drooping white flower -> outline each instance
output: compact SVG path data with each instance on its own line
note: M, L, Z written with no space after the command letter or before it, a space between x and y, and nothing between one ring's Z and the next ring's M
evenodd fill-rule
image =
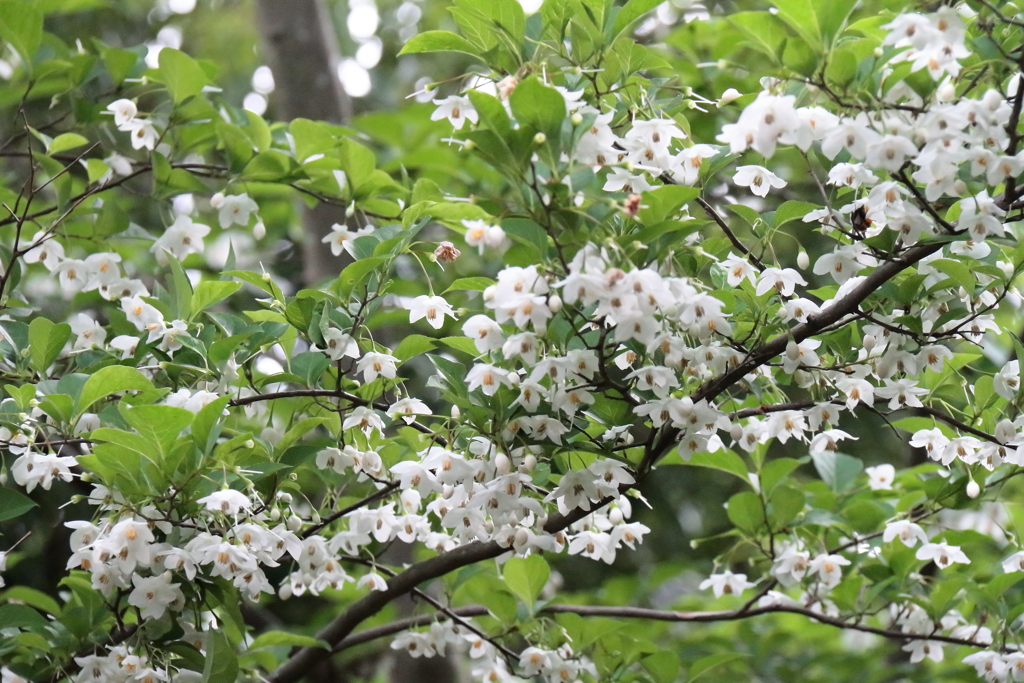
M216 512L220 512L227 515L236 515L242 510L247 510L252 506L252 502L249 497L242 493L231 489L222 489L198 500L197 503L205 506L207 511Z
M410 324L424 318L435 329L440 329L444 322L444 316L448 316L453 319L457 319L451 306L442 296L433 296L421 295L416 297L406 305L410 313Z
M746 590L754 586L755 584L748 582L746 574L735 574L728 570L719 573L713 574L699 585L700 590L705 590L711 588L716 598L720 598L723 595L740 595Z
M891 490L893 481L895 476L895 468L889 464L882 464L877 466L865 468L871 490Z
M954 546L943 542L925 543L916 553L916 558L920 560L932 560L940 569L944 569L955 563L971 564L970 560L958 546Z
M184 608L185 599L179 585L171 583L173 576L170 571L166 571L156 577L143 577L137 573L131 577L134 588L130 594L128 600L129 604L140 609L141 616L145 619L159 619L168 609L179 611ZM136 676L136 680L144 680Z
M343 250L347 251L350 255L355 256L353 240L370 234L375 230L371 224L353 231L349 230L347 225L343 224L334 224L330 233L321 239L322 243L326 243L331 245L331 251L334 256L340 256Z
M235 224L245 227L250 221L251 214L259 210L258 204L249 197L247 193L236 195L230 195L224 196L219 208L218 216L220 227L226 229Z
M782 179L764 167L753 165L747 165L738 167L732 181L738 186L749 187L752 193L762 197L766 196L771 188L781 188L787 185L786 181Z
M470 99L462 96L453 95L446 98L433 100L434 104L439 106L431 115L431 120L436 121L447 118L456 130L461 130L467 120L475 124L479 121L479 116Z

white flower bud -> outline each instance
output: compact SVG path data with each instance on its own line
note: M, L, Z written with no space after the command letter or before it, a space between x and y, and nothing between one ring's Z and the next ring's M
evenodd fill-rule
M529 539L529 532L525 529L521 528L516 531L515 537L515 543L519 545L525 544Z
M966 492L969 498L977 498L980 494L981 490L979 484L975 480L971 479L966 487Z
M1004 444L1014 439L1016 435L1016 430L1012 422L1008 419L1003 419L995 426L994 435L999 442Z
M317 511L313 510L311 514L311 522L315 525L321 524L321 517Z
M742 438L743 434L743 427L738 423L733 423L730 429L730 436L734 441L738 441Z
M578 111L572 115L571 120L574 125L580 125L583 120L583 116Z
M877 58L883 56L884 52L882 48L880 47L876 47L873 51L873 55Z
M483 298L485 302L489 302L493 300L495 296L495 286L491 285L486 288L483 293Z
M257 220L257 221L253 228L253 235L256 240L261 240L265 237L266 233L266 229L264 224L262 220Z
M531 454L529 454L524 457L522 462L519 467L519 471L526 474L531 473L534 471L537 465L537 460L535 456Z
M967 186L965 182L959 179L954 182L954 194L961 196L967 195L969 191Z
M936 92L936 99L940 102L949 102L956 98L955 86L951 83L947 82L938 88Z
M443 486L441 495L444 500L450 499L454 492L454 487L447 484Z
M293 499L292 495L287 492L283 491L278 493L277 497L281 501L287 505L289 505L292 503Z
M865 350L870 352L876 345L876 340L874 336L870 334L866 334L863 338L862 343Z
M717 103L717 107L724 107L742 96L740 92L734 88L730 88L723 92Z
M617 508L613 508L609 513L608 517L610 522L615 526L620 525L624 521L623 514L621 510Z
M356 205L354 201L346 208L345 214L347 218L351 218L355 214L356 210Z
M548 298L548 306L552 313L558 314L562 310L563 304L562 299L557 295L550 295Z
M281 517L281 511L277 508L273 508L270 513L270 517L271 521L279 521Z
M511 463L507 455L499 452L494 459L496 471L500 474L505 475L510 471Z
M210 197L210 206L215 209L219 209L223 206L225 199L224 193L219 192Z
M279 598L283 600L287 600L291 598L293 593L290 583L285 583L280 587L278 592Z
M513 372L508 375L509 382L514 386L518 386L520 384L521 380L517 373Z
M290 531L295 532L302 528L302 519L295 515L291 515L286 521L286 526Z
M798 267L802 270L806 270L810 265L809 261L809 257L805 250L801 249L798 254L797 259L797 263Z
M545 143L547 139L546 135L542 132L538 132L533 138L533 142L538 145L541 145Z
M451 417L454 419L459 419L461 415L461 412L457 405L453 405L451 409Z
M251 439L249 439L243 444L245 448L250 450L254 448L255 446L255 442Z
M797 361L800 357L800 351L798 343L794 339L790 339L787 344L786 351L786 355L789 360Z

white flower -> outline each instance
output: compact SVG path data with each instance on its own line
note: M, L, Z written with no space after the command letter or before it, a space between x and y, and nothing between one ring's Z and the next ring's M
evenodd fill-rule
M840 555L830 554L821 554L810 561L809 568L809 574L817 574L822 584L829 588L835 587L842 580L842 566L850 565L850 561Z
M731 595L739 595L749 588L753 587L755 584L748 582L746 574L733 574L730 570L726 570L718 574L712 574L709 578L704 580L699 586L702 591L711 588L716 598L719 598L726 594Z
M430 415L431 411L428 405L419 399L408 397L397 401L388 408L387 415L393 419L400 417L408 424L414 423L416 415Z
M74 349L87 349L94 345L102 347L106 337L106 332L103 327L87 314L83 313L79 313L69 321L72 333L77 335L74 345Z
M331 360L337 361L344 357L359 358L359 351L358 344L350 335L332 327L324 333L324 337L327 347L323 350Z
M52 272L64 257L64 248L60 243L51 237L49 237L45 231L40 231L33 237L32 246L22 257L25 262L30 264L37 263L42 263L47 270Z
M755 165L748 165L738 167L732 181L738 186L749 187L753 194L764 197L768 194L769 189L773 187L778 188L786 187L787 183L766 168Z
M247 193L232 195L225 196L220 204L218 216L220 227L225 230L234 224L245 226L249 223L251 214L259 210L258 204L249 197Z
M330 244L333 256L340 256L343 249L351 255L355 257L353 241L357 238L371 234L374 230L373 226L367 226L351 232L345 224L333 224L331 233L322 238L321 242Z
M365 407L357 407L346 417L343 423L343 429L347 430L354 427L358 427L368 436L375 428L379 432L383 432L384 423L380 416L375 413L372 409Z
M729 285L734 287L739 286L743 279L747 279L751 284L755 284L757 276L757 272L753 266L747 258L741 256L737 256L730 251L727 258L723 260L720 264L727 272L727 281Z
M443 297L435 296L419 295L406 305L410 313L410 324L424 318L435 329L440 329L444 322L444 316L447 315L453 319L457 319L452 307Z
M994 389L998 395L1008 400L1014 400L1020 387L1020 376L1019 361L1013 360L1006 363L993 377L993 381Z
M209 234L210 230L209 226L193 222L188 215L178 215L174 223L152 244L151 250L162 265L167 263L165 252L174 256L177 260L182 261L191 253L202 253L204 247L203 238Z
M222 489L198 500L197 503L205 506L207 511L223 513L227 515L237 515L240 510L248 510L252 505L252 501L241 492L230 489Z
M962 551L958 546L954 546L941 542L936 543L926 543L919 548L915 556L920 560L933 560L938 567L942 569L949 567L952 563L957 563L970 564L970 560Z
M505 342L500 325L495 321L486 315L474 315L463 324L462 331L468 337L474 340L477 350L481 353L486 353L501 348Z
M870 490L891 490L895 474L895 468L889 464L882 464L877 466L865 468L865 473L868 475Z
M762 272L758 280L756 291L757 295L761 296L773 289L783 296L790 296L794 291L796 285L807 285L806 281L796 270L789 268L781 269L774 267L769 267Z
M129 604L140 609L141 616L145 619L159 619L168 608L178 611L184 608L184 596L179 585L170 583L172 576L171 571L166 571L158 576L146 578L136 574L131 577L134 589L130 594L128 600ZM145 680L136 676L135 680Z
M447 118L456 130L460 130L467 120L475 124L479 119L478 114L468 97L453 95L440 100L436 99L432 102L439 107L431 114L431 120L436 121Z
M374 572L369 572L360 579L357 583L357 588L364 588L368 587L372 590L377 591L386 591L388 588L386 580L378 574Z
M125 125L122 129L130 132L132 147L137 150L143 148L153 151L159 138L159 133L150 121L141 119L134 119Z
M379 375L388 379L395 379L396 375L396 364L398 360L396 357L386 354L374 352L367 352L357 363L356 370L363 373L363 379L364 383L369 383L375 380Z
M490 364L475 364L465 378L470 392L478 388L480 388L486 396L493 396L501 385L508 387L512 386L506 371Z
M925 640L915 640L903 646L902 650L911 653L910 663L919 663L926 657L936 662L941 662L944 656L942 643L937 641Z
M900 520L887 524L883 536L883 541L888 543L898 538L906 547L914 547L918 541L925 543L928 541L927 536L922 528L917 524L908 520Z
M119 99L109 104L106 108L106 112L113 114L115 125L122 130L126 130L125 126L136 117L138 112L136 104L132 101L128 99Z

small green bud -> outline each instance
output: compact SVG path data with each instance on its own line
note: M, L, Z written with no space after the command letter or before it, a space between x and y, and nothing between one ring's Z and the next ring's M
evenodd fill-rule
M539 132L535 135L533 140L535 144L540 145L544 144L547 139L546 135L542 132Z

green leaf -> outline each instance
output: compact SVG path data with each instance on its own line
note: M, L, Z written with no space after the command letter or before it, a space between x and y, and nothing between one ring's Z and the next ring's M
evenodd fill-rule
M612 39L616 38L634 22L653 9L662 4L662 0L629 0L619 11L615 18L612 30Z
M108 71L112 79L116 85L120 85L128 76L138 60L138 54L129 51L114 47L103 50L102 55Z
M237 282L205 280L198 284L192 296L190 308L192 318L202 311L234 294L242 285Z
M8 0L0 3L0 36L12 46L27 65L31 64L41 42L43 29L43 14L34 2L24 2L20 0Z
M799 201L786 201L776 210L774 220L774 226L777 228L793 220L801 219L810 212L822 207L811 203Z
M279 646L296 647L311 647L329 649L330 647L326 641L309 636L290 633L282 631L267 631L256 637L248 649L253 650L269 647Z
M707 656L697 660L690 668L689 672L688 683L690 683L709 671L718 667L750 655L744 653L727 652Z
M532 554L526 557L514 557L508 560L503 569L503 576L509 589L527 605L532 606L549 579L550 569L545 559L537 554Z
M966 263L949 259L940 259L930 262L930 265L952 278L957 284L963 287L968 292L972 294L977 285L977 280L974 273Z
M713 453L703 452L694 453L686 464L696 466L714 469L730 473L739 478L749 485L750 481L747 467L741 458L730 450Z
M656 683L674 683L677 679L681 667L679 657L674 652L666 651L661 651L643 658L641 663L645 669L649 672Z
M39 610L55 616L60 616L61 610L59 603L52 597L38 590L25 586L13 586L0 594L0 600L11 602L23 603Z
M796 31L807 43L811 49L819 49L822 45L822 37L812 0L773 0L773 4L777 7L779 16Z
M736 494L729 499L727 506L727 515L736 527L749 534L753 534L765 524L764 512L760 498L753 492L747 491Z
M419 355L436 347L438 340L418 334L413 334L405 337L394 350L391 354L400 361L404 362L415 356Z
M372 257L355 261L344 268L335 283L333 288L341 297L348 297L358 285L372 273L377 268L388 260L386 257Z
M774 63L778 64L787 38L787 31L783 22L773 15L767 12L740 12L729 16L728 21L737 27L750 41L751 46L770 57Z
M222 631L215 630L209 632L209 638L206 648L206 659L203 672L202 683L233 683L238 676L238 661L234 649Z
M824 482L833 490L839 492L847 491L852 488L863 467L863 463L860 459L844 454L833 451L824 451L826 452L811 454L816 469Z
M171 317L175 319L188 319L191 313L193 294L191 283L179 261L172 254L167 254L172 276L169 285L169 293L171 297Z
M0 488L0 522L15 518L21 516L38 505L24 494L9 488Z
M221 428L220 421L224 411L231 399L229 395L210 402L196 414L192 422L191 435L197 447L205 454L209 453L220 434Z
M513 113L519 124L530 126L552 138L558 135L567 111L565 101L562 95L552 87L545 85L538 77L531 77L517 86L508 100Z
M36 372L43 375L57 357L72 334L71 327L67 323L56 324L44 318L36 318L29 324L29 342L31 365Z
M782 529L804 509L805 499L803 491L789 486L783 486L776 489L768 500L768 516L774 529Z
M54 138L48 147L47 151L51 156L67 150L74 149L89 144L89 140L80 134L74 133L64 133Z
M637 218L644 226L651 226L662 222L678 213L683 205L699 196L700 192L699 188L675 185L665 185L643 193L642 205L647 207L639 211Z
M470 42L457 34L447 31L433 30L423 32L418 34L406 42L398 55L443 51L452 51L465 53L475 56L479 56L479 50Z
M6 628L36 628L43 629L47 627L48 621L38 612L34 609L26 605L12 604L0 605L0 623Z
M769 495L776 485L798 467L802 464L801 461L791 458L779 458L769 462L762 467L760 474L760 486L765 495Z
M496 282L493 279L485 277L470 277L457 279L441 294L445 294L452 291L482 291Z
M119 365L102 368L92 375L83 386L78 401L78 412L83 413L97 400L116 392L134 390L138 391L153 390L154 386L151 381L135 368Z
M161 454L167 454L181 432L192 424L195 415L187 409L165 405L146 405L131 407L125 407L121 404L120 412L130 426L143 436L157 448Z
M165 83L175 103L179 103L186 99L199 93L208 82L207 75L200 65L192 58L179 50L171 48L163 48L159 54L159 68L164 77Z

